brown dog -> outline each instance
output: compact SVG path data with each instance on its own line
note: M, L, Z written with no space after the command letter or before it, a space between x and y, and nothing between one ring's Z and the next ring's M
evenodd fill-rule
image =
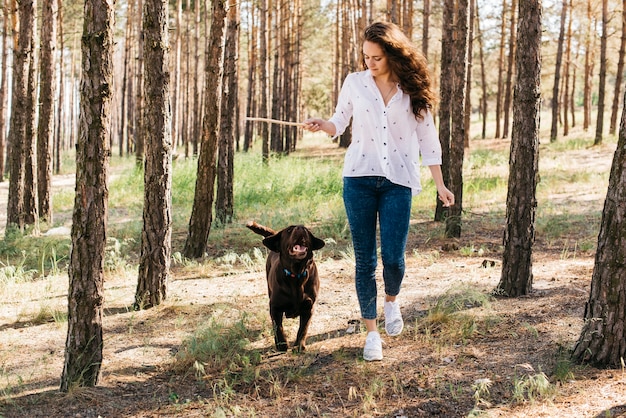
M267 257L266 268L266 274L269 298L270 314L272 320L276 349L283 352L288 350L288 345L283 328L283 316L290 318L300 317L300 323L295 344L295 351L304 351L308 329L319 288L319 280L316 265L313 259L313 251L321 249L325 245L324 241L315 237L304 225L294 225L277 232L272 229L250 221L246 226L256 233L264 236L263 244L271 251Z

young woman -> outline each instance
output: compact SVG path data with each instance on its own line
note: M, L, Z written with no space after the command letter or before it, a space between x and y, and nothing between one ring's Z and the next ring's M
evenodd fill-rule
M352 141L345 155L343 174L344 184L343 197L352 237L356 261L355 284L362 316L368 332L362 357L368 361L383 359L381 337L377 330L377 288L375 274L377 263L377 220L380 227L381 253L385 295L384 311L386 333L391 336L399 335L403 329L403 321L397 298L405 272L405 250L409 226L412 197L421 191L420 176L420 163L429 167L444 206L454 205L454 195L444 184L441 168L441 149L431 110L435 100L426 61L397 26L391 23L377 22L366 28L362 47L364 71L353 73L347 76L342 87L334 115L329 120L311 118L304 121L304 129L313 132L322 131L332 136L342 135L352 118Z

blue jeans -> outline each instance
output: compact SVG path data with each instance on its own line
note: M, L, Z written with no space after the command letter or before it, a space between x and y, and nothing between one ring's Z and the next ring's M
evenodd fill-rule
M366 319L375 319L377 315L376 299L377 293L375 273L377 265L377 218L380 225L381 252L385 293L390 296L398 296L405 271L405 251L409 226L412 196L410 188L395 184L383 177L373 176L369 177L344 177L343 197L353 242L356 263L355 280L356 290L362 317Z

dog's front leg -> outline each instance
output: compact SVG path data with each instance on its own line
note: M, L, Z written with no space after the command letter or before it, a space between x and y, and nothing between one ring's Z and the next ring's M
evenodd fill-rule
M297 338L295 344L295 350L299 352L304 352L306 349L306 340L309 326L312 315L313 306L313 302L310 298L304 301L304 305L302 310L300 314L300 320L299 329L297 334Z
M284 314L281 310L271 307L270 312L271 317L273 326L273 330L275 341L275 345L277 350L282 352L286 352L288 348L288 344L284 333L283 324L283 318Z

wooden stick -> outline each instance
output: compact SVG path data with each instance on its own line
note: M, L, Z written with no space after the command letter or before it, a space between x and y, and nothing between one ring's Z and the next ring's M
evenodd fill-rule
M296 122L281 121L279 120L266 118L250 117L246 117L247 122L248 121L255 121L264 122L283 125L294 126L304 126L304 123Z

